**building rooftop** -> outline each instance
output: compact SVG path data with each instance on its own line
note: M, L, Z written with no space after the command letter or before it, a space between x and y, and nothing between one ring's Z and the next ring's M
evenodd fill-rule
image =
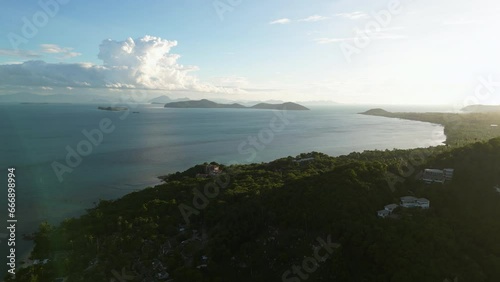
M410 196L405 196L400 198L402 202L403 201L416 201L417 199L416 197Z
M394 209L398 207L400 205L394 204L388 204L390 205L386 205L385 208L388 209Z
M377 213L379 216L382 215L386 216L390 214L390 212L386 210L379 210Z
M444 170L436 169L425 169L425 172L438 173L442 173L443 171Z

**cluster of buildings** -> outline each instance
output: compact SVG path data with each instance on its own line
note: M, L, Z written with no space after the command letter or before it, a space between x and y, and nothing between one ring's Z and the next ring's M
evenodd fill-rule
M425 169L423 173L422 180L427 183L429 184L434 183L440 183L442 184L446 182L444 181L451 181L453 177L454 171L455 170L450 168L446 168L442 170L440 169Z
M400 197L401 202L401 206L407 208L417 207L425 209L428 209L430 206L430 202L428 199L424 198L418 198L411 196Z
M396 204L388 204L390 205L386 205L383 210L379 210L377 213L378 216L384 218L392 214L392 212L399 206Z
M203 178L212 177L217 175L221 173L222 171L218 165L217 165L210 164L205 167L205 173L200 173L196 174L196 177L199 178Z
M394 210L400 206L404 208L419 208L426 209L430 208L430 202L428 199L424 198L418 198L411 196L400 197L400 205L394 204L390 204L385 206L383 210L378 210L377 215L382 218L383 218L387 217L392 214Z

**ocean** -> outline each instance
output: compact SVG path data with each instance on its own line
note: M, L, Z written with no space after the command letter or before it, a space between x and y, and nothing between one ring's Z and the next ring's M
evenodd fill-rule
M22 234L34 232L41 220L56 224L65 218L81 214L101 199L113 199L134 191L159 183L158 176L184 170L196 164L214 161L225 164L263 162L307 152L316 151L336 156L362 150L425 147L441 144L445 139L442 126L420 122L360 115L356 113L370 109L374 106L347 106L311 107L311 111L289 111L285 112L266 110L232 109L167 109L160 105L137 105L129 112L115 112L98 110L96 105L58 104L0 104L0 168L0 179L4 186L0 201L0 219L5 225L7 214L7 168L16 168L16 229L18 245L18 258L30 249L32 242L22 241ZM387 110L410 111L440 111L436 108L383 106ZM0 233L1 254L7 253L5 242Z

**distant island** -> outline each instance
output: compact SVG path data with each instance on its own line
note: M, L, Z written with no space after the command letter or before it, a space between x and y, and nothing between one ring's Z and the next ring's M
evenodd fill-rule
M112 111L125 111L129 109L126 107L103 107L99 106L98 108L99 110Z
M364 112L358 114L368 115L377 116L389 117L393 117L394 115L394 114L383 109L379 108L374 108L376 109L371 109Z
M159 96L148 101L152 104L164 104L174 102L185 101L189 101L190 99L186 97L184 98L175 99L171 99L170 97L164 95L160 96Z
M301 105L295 103L289 102L278 104L260 103L250 107L247 107L237 103L229 104L223 104L214 102L206 99L194 101L186 101L174 102L165 104L164 108L220 108L218 109L224 108L247 109L260 109L283 110L309 110L309 109Z

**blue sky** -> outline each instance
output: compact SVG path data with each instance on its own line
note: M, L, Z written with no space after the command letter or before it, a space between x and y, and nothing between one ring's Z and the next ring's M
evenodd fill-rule
M500 5L492 0L467 1L391 0L311 1L301 0L251 1L247 0L133 1L87 1L65 0L17 1L1 0L0 25L0 81L0 93L7 94L25 91L42 94L60 93L114 95L137 89L148 92L151 97L165 94L172 97L215 98L253 100L260 99L303 100L328 100L349 103L445 104L460 103L472 95L484 79L500 81L495 72L499 62L500 39L496 38ZM26 19L32 23L36 17L43 23L43 12L48 18L29 39L22 34ZM58 10L53 16L46 13L38 2L56 4ZM481 96L481 103L496 103L499 95L492 91L488 97ZM24 38L23 43L12 44L13 35ZM384 20L378 19L376 15L390 15ZM360 39L367 39L368 43L363 45Z

